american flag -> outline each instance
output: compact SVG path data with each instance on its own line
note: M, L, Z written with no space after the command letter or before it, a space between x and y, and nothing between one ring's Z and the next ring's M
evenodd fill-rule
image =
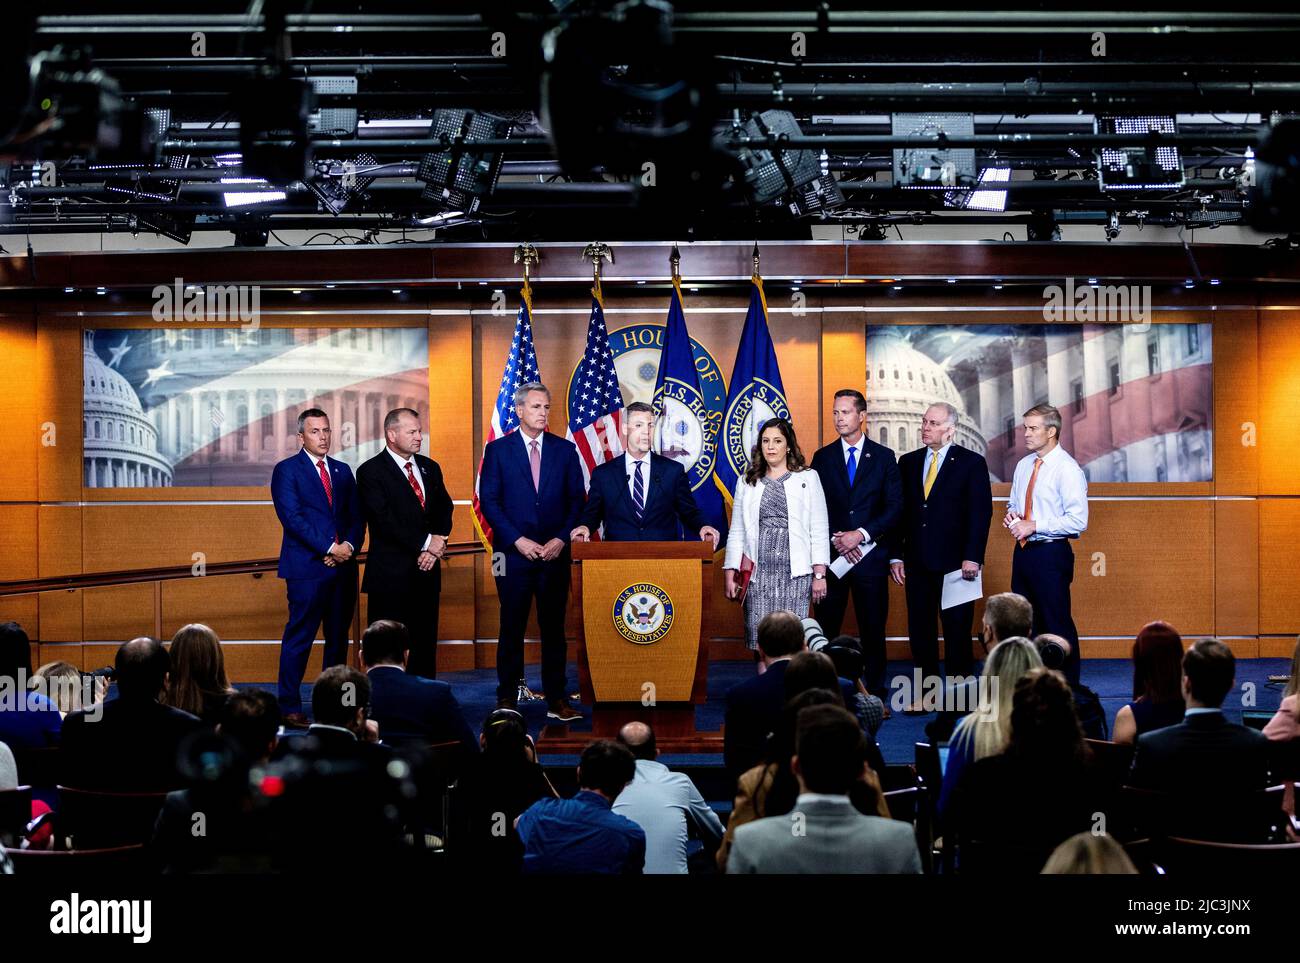
M515 430L519 424L514 405L514 392L521 385L541 380L533 341L531 313L531 287L525 282L521 295L521 301L510 349L506 361L485 445ZM483 515L479 499L479 480L482 468L482 455L475 481L473 509L476 530L486 550L491 553L491 529Z
M623 401L607 332L600 289L598 285L592 290L592 302L584 354L576 370L569 394L570 404L567 438L574 442L579 451L585 486L589 487L591 474L598 465L622 455L620 428Z

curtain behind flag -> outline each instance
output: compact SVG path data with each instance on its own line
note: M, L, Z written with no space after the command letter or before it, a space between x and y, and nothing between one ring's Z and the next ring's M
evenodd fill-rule
M730 506L736 484L749 466L750 456L764 422L774 417L791 420L775 352L768 326L766 301L760 276L752 277L750 302L733 368L718 441L719 454L715 475L717 486Z
M571 381L568 394L568 426L566 437L574 443L579 452L585 487L589 487L591 474L597 466L623 454L620 430L623 402L605 321L599 283L592 290L592 301L584 353Z
M521 385L541 380L533 341L531 318L531 289L526 281L521 291L521 302L517 317L511 345L506 358L503 374L484 445L515 430L519 424L514 405L514 392ZM482 455L475 477L473 513L476 531L486 550L491 554L491 529L483 515L479 499L479 483L482 467Z
M717 454L717 424L704 400L684 315L680 284L674 280L653 398L653 406L657 420L654 448L659 454L676 460L685 468L697 505L705 517L706 523L719 531L724 541L728 529L725 505L713 477ZM697 533L687 532L688 537L695 538Z

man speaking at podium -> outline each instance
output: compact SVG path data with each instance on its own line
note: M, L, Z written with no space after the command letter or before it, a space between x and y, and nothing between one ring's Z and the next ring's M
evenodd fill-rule
M578 526L571 531L571 541L586 541L603 522L605 541L683 541L683 532L698 533L699 540L710 540L716 551L720 536L716 529L704 523L704 518L696 503L683 467L674 460L651 452L655 418L651 406L642 402L633 402L624 409L621 430L625 455L597 466L591 475L587 501Z

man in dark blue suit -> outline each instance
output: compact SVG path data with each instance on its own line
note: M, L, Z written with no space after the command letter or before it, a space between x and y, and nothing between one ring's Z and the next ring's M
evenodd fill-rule
M903 520L892 545L891 571L895 582L906 587L909 633L913 660L925 677L939 676L936 612L942 622L945 651L944 667L949 676L970 674L973 668L971 641L975 601L941 610L943 575L960 570L963 578L971 582L980 575L992 516L992 497L987 462L981 454L953 443L958 421L958 409L945 402L936 402L927 409L922 420L921 439L924 447L903 455L899 462L903 488Z
M378 724L380 739L389 744L416 742L424 745L458 741L466 752L475 753L479 750L478 740L465 719L450 686L446 683L411 674L405 669L409 650L409 632L403 624L389 620L372 622L362 637L361 654L372 687L369 717Z
M524 672L524 637L529 611L536 596L541 642L543 690L548 703L548 718L568 723L582 716L568 705L566 690L566 649L565 620L570 577L569 537L582 511L585 493L578 453L572 442L545 431L550 405L550 391L543 385L530 382L515 391L515 409L520 428L485 445L479 485L479 504L492 533L494 552L493 568L500 604L500 623L497 653L498 707L515 708L518 683Z
M842 579L828 572L827 595L817 606L816 616L828 638L839 636L850 593L854 602L864 658L864 683L870 692L887 700L885 630L888 611L888 549L880 546L888 545L902 514L902 492L898 467L893 451L868 439L864 433L866 404L863 394L855 389L840 389L834 396L833 420L839 439L815 452L811 467L818 472L827 503L828 519L832 534L832 559L840 555L855 563Z
M271 483L272 502L284 530L277 575L286 580L289 614L282 639L279 667L278 698L286 726L302 728L307 725L299 692L314 639L322 624L325 641L323 667L345 662L349 629L356 600L357 575L355 553L363 543L365 530L356 484L349 466L327 456L331 443L331 427L325 411L311 407L298 416L298 437L303 450L275 465Z
M572 541L585 541L603 523L605 541L677 541L683 539L683 531L691 533L689 539L710 540L716 550L719 540L718 530L707 525L697 505L683 467L674 460L651 452L655 420L651 405L634 401L624 409L621 427L624 455L602 464L592 471L587 500L579 525L571 533Z

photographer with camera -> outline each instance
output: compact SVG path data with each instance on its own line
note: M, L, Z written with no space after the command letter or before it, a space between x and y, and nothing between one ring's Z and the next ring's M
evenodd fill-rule
M1065 675L1073 695L1076 710L1085 738L1106 741L1108 737L1105 711L1096 692L1079 682L1070 681L1066 669L1070 659L1071 647L1069 641L1059 635L1044 633L1035 637L1034 641L1045 668L1056 670Z

